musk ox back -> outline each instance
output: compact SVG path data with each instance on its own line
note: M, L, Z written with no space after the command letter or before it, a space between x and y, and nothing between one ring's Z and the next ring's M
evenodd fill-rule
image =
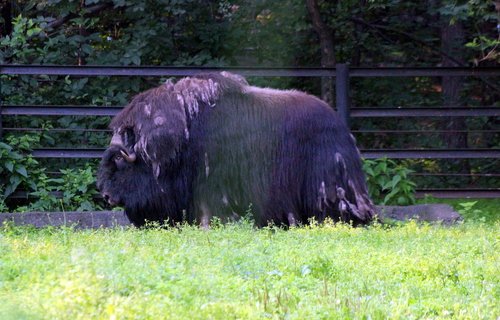
M250 86L243 77L225 72L214 74L204 74L171 82L137 95L111 122L113 134L109 148L104 153L98 175L98 186L105 199L112 205L123 205L128 218L138 227L148 221L154 221L174 223L184 221L206 225L213 216L226 221L252 212L256 225L263 226L271 222L278 225L292 225L308 222L311 217L320 222L329 217L336 221L351 221L356 224L369 222L373 218L374 208L368 196L359 153L353 137L331 107L317 98L298 91L284 91Z

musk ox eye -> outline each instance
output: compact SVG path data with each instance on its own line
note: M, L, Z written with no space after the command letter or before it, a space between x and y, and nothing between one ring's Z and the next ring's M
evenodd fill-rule
M124 158L121 154L116 154L113 156L113 160L115 164L119 169L123 167L124 163L125 163Z
M126 168L128 163L126 162L124 157L120 154L118 154L113 157L113 158L115 165L118 170L122 170Z

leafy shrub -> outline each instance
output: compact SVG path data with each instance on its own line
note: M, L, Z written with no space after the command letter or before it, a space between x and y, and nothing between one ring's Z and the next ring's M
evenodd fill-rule
M0 211L6 211L5 199L17 190L20 186L34 191L36 185L30 177L29 178L28 172L34 172L39 171L38 166L38 162L29 154L31 150L29 145L39 141L39 135L24 135L26 136L16 137L11 136L6 138L6 143L0 142Z
M477 201L468 201L466 202L462 202L458 203L458 207L459 207L458 211L460 215L466 218L478 217L482 217L477 220L482 221L486 221L485 213L480 209L475 206L479 202Z
M61 176L53 179L47 175L45 168L40 168L38 162L31 155L31 147L39 143L43 133L38 133L19 136L6 136L6 143L0 142L0 212L10 211L5 202L6 198L11 195L17 190L24 190L28 192L29 197L37 199L26 206L20 206L14 211L65 211L70 210L83 211L98 210L103 208L92 199L97 193L95 182L95 170L89 162L84 168L60 169Z
M416 184L412 181L408 177L413 171L400 164L397 164L395 161L385 158L371 160L365 159L363 164L363 168L366 174L368 187L371 198L378 204L389 205L407 205L415 203L415 197L414 196Z
M98 193L95 186L95 173L93 168L89 164L85 168L73 169L61 169L62 176L58 178L50 178L43 172L38 178L36 189L37 190L29 194L37 197L36 201L32 203L27 207L19 209L33 211L84 211L99 210L103 208L92 199Z

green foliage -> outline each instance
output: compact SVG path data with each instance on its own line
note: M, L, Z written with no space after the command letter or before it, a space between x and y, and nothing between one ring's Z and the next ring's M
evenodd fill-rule
M444 1L442 6L438 10L439 14L450 19L450 24L454 24L460 21L466 24L472 32L465 46L472 54L472 62L476 65L483 63L493 62L500 63L500 57L499 49L500 41L500 29L498 29L498 14L499 10L494 2L472 0L468 0L458 4L454 1Z
M457 211L464 217L464 219L475 221L479 221L487 223L494 223L500 221L500 216L498 208L500 208L500 199L496 198L497 199L467 199L470 201L456 200L447 200L447 202L454 206Z
M82 2L65 0L41 2L35 6L27 5L23 14L14 19L12 35L5 37L1 43L2 47L0 61L49 64L111 64L132 65L185 64L200 65L210 63L216 65L223 63L224 53L232 49L223 43L224 35L227 31L228 25L225 21L231 13L227 1L219 1L206 5L200 6L198 1L88 1ZM87 10L96 5L103 5L102 9L93 14ZM63 19L63 24L54 24L54 18Z
M6 143L0 142L0 172L1 176L0 181L0 190L2 193L0 196L0 207L4 206L3 201L10 195L17 190L19 186L34 189L35 185L27 173L38 170L38 163L30 154L31 149L30 145L39 141L40 135L26 135L18 138L12 136L7 138Z
M455 210L461 214L465 221L469 221L482 222L492 224L500 222L500 199L496 198L486 199L438 199L430 197L425 197L427 198L417 200L418 203L445 203L451 205Z
M30 196L36 197L34 201L27 206L21 206L15 209L19 212L34 211L50 211L56 208L59 208L59 199L54 195L55 187L53 184L54 179L50 179L46 174L44 170L37 177L36 185L32 192L30 192Z
M95 170L89 162L84 168L68 169L60 169L61 176L57 178L50 178L46 173L46 169L40 167L39 162L30 155L33 146L39 143L43 136L43 132L19 136L6 136L6 143L0 142L0 192L0 213L10 210L5 202L6 198L17 190L23 190L28 192L29 197L36 200L27 206L20 206L14 210L19 211L86 211L103 209L93 198L97 193L95 186Z
M39 175L35 190L29 194L37 199L26 207L21 207L16 210L21 211L85 211L100 210L103 208L92 198L98 194L95 185L95 171L89 164L85 168L73 169L61 169L61 176L57 178L50 178L43 172Z
M5 198L6 197L2 196L0 198L0 213L4 212L8 212L9 210L9 208L5 202ZM2 191L1 189L0 192Z
M0 313L3 319L35 318L52 319L209 319L484 319L495 318L500 312L498 301L498 223L490 225L471 222L447 227L412 222L389 228L379 226L355 228L345 224L325 224L287 230L276 228L257 229L245 224L220 225L208 230L186 225L175 228L77 230L69 228L48 228L38 229L8 225L0 228L0 248L2 255L0 270L1 298Z
M95 188L95 173L91 166L88 166L83 169L62 169L63 178L56 182L60 183L59 191L63 191L63 205L66 210L87 211L91 210L102 209L99 205L95 205L92 197L98 194L97 190ZM74 209L67 209L69 208L76 208Z
M32 41L36 35L40 33L42 30L33 20L23 16L19 16L13 19L13 29L11 34L4 37L0 40L0 45L3 50L0 50L0 61L5 61L11 57L16 57L16 59L27 60L36 59L36 56L40 53L36 46Z
M363 168L367 177L367 183L370 195L375 203L386 205L409 205L415 203L415 199L414 195L416 186L409 176L413 171L400 164L398 164L394 161L386 158L371 160L364 159Z
M473 215L477 216L478 215L482 215L482 210L478 209L475 208L475 207L478 202L479 201L471 201L467 202L459 203L460 208L461 207L458 211L462 216L468 216Z

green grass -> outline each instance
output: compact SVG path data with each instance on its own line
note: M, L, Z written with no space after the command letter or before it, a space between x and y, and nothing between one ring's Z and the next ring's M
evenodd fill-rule
M0 229L0 319L310 319L496 319L500 314L500 287L499 222L497 218L484 221L477 213L461 224L449 227L411 222L391 227L376 225L365 228L355 228L341 224L294 228L288 231L275 228L255 229L249 223L215 226L207 232L191 226L169 229L154 228L145 230L134 229L78 230L67 228L53 228L37 229L7 225ZM483 211L488 209L481 202L475 205L488 217L499 214Z

